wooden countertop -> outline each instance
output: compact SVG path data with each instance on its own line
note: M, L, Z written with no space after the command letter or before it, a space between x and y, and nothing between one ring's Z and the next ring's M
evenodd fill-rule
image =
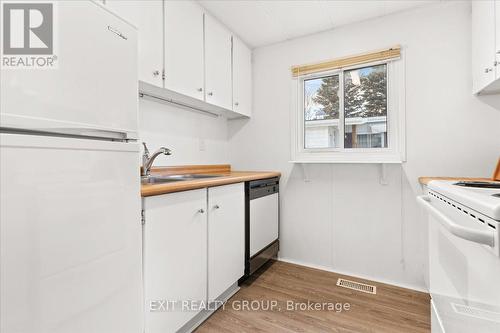
M205 178L192 180L178 181L160 184L147 184L141 185L141 196L144 197L183 191L210 187L255 180L282 176L280 172L263 172L241 171L232 171L229 165L208 165L206 166L187 166L165 167L153 168L150 174L157 175L188 174L201 174L220 175L219 177Z
M477 178L457 177L419 177L419 183L423 185L427 185L430 181L435 180L441 180L460 181L494 181L493 179L489 178Z

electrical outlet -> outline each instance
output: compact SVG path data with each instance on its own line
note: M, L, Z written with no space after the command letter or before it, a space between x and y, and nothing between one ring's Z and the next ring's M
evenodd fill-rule
M199 139L199 151L205 151L206 149L206 144L204 139Z

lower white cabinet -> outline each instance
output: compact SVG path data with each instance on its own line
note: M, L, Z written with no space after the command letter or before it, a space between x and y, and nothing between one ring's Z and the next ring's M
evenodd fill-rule
M244 273L244 238L245 206L244 187L243 183L239 183L230 185L208 188L208 296L208 301L213 301L242 277Z
M207 189L201 189L149 197L144 198L145 219L144 230L144 272L146 323L146 332L150 333L163 332L175 332L198 313L181 309L182 301L205 301L207 296L207 216L206 212L207 198ZM160 301L180 301L174 310L166 308L170 303L165 304L165 309L160 308Z
M145 333L176 332L202 311L203 304L197 303L201 308L190 311L183 308L183 302L205 302L215 300L239 280L244 275L244 230L245 210L244 183L238 183L205 189L193 190L143 198L144 221L143 238L144 289L146 317L145 322Z

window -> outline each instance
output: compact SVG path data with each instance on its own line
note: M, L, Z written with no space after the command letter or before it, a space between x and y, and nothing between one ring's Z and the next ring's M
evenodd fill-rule
M295 111L297 115L293 132L292 160L299 162L324 162L383 163L388 162L399 163L404 160L404 80L401 61L387 61L387 60L301 75L297 74L293 84L297 94Z

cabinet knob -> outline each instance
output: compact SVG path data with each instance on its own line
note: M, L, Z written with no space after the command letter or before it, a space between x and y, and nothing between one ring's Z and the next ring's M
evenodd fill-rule
M219 209L220 207L220 206L216 204L216 205L213 206L214 209Z
M208 92L208 96L213 96L213 92Z
M153 72L153 76L156 77L161 73L157 70L156 70L154 71Z
M487 73L492 72L493 69L491 68L485 68L484 72Z
M199 208L198 213L202 214L206 212L205 211L204 209L200 209Z
M239 102L235 102L234 104L235 106L239 106Z
M202 92L203 90L203 88L198 88L197 90L198 92Z

